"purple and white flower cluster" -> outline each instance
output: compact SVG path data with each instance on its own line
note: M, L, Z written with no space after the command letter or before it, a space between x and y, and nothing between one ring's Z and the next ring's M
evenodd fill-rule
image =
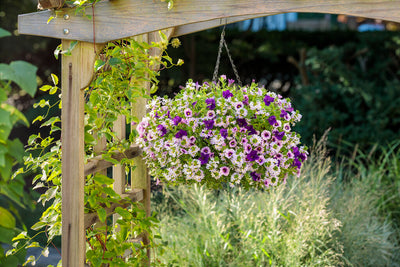
M223 75L217 83L206 83L200 84L188 81L185 88L173 99L161 98L157 97L150 101L147 106L149 112L137 126L138 137L137 142L144 151L144 159L152 176L159 181L168 182L174 184L182 183L186 184L195 183L205 184L213 188L219 187L223 183L229 183L230 186L241 185L246 188L269 188L286 182L288 174L299 174L301 166L307 158L308 153L306 147L300 145L300 136L290 129L301 119L300 113L294 110L289 99L285 99L277 93L270 92L254 83L249 86L240 87L235 85L233 80L228 79Z

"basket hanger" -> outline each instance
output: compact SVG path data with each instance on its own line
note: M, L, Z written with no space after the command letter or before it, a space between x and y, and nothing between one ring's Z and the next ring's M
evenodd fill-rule
M224 36L225 38L225 29L226 25L225 23L222 30L220 39L218 52L217 59L213 75L213 77L212 81L216 81L217 79L220 62L220 59L222 51L223 46L225 47L227 54L231 64L233 70L237 80L237 82L241 87L242 85L242 84L236 67L234 63L229 50L226 42Z

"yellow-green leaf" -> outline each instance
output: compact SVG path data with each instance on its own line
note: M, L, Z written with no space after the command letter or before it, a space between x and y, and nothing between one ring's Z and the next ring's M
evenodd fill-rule
M97 213L100 221L103 222L105 222L107 216L106 211L104 208L99 208L101 209L97 209Z
M2 207L0 207L0 226L7 228L14 229L16 225L16 221L14 217L9 211Z

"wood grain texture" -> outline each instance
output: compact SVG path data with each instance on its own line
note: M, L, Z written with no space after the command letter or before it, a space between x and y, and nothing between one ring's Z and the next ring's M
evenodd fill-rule
M133 190L129 193L121 194L121 198L128 198L135 202L137 202L142 201L143 197L143 190L141 189L137 189ZM95 212L92 213L88 213L84 215L84 228L86 229L93 225L94 224L99 222L98 214ZM130 206L130 204L128 203L122 204L116 203L114 203L110 205L110 207L105 208L107 216L114 214L115 209L118 207L126 208Z
M84 207L84 89L88 85L93 75L94 64L95 56L93 43L81 42L76 45L71 56L62 56L62 261L64 266L71 266L73 267L84 266L85 252ZM64 48L70 46L71 41L63 40L62 44Z
M93 173L106 169L115 165L111 162L103 159L101 155L100 155L93 158L89 159L87 163L84 168L84 175L86 176ZM130 148L123 152L117 152L112 155L111 158L120 161L125 158L130 159L137 157L142 154L142 150L136 145L134 145L130 147Z
M95 26L96 42L104 42L152 32L164 29L214 20L244 16L267 16L272 14L292 12L303 12L320 13L341 14L379 19L400 22L400 0L217 0L177 0L173 9L168 11L165 2L149 0L116 0L97 3L94 9L95 13L94 22ZM47 24L48 19L52 15L52 11L45 11L19 16L19 33L44 36L62 39L72 39L93 42L93 21L74 15L74 10L66 8L56 11L57 17ZM68 21L64 17L65 13L69 15ZM68 29L69 34L64 34L64 29ZM89 6L88 15L93 12ZM200 26L196 30L203 30Z

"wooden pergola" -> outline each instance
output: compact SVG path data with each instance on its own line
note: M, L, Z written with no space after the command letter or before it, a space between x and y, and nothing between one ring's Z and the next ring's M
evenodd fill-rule
M249 19L283 13L297 12L339 14L400 22L400 0L176 0L173 10L168 10L166 4L158 0L110 0L97 3L94 8L95 22L74 14L74 8L64 8L53 11L49 10L28 14L19 15L18 22L19 33L61 39L64 48L69 47L71 42L75 40L80 41L69 56L62 56L62 261L65 266L84 266L85 254L85 223L90 224L96 221L95 215L84 215L84 176L110 166L99 158L84 165L84 90L89 84L93 75L93 67L96 56L95 51L99 51L104 44L110 41L135 36L141 36L142 40L150 42L156 40L158 30L166 30L169 37L179 36ZM123 170L114 167L115 191L121 194L127 194L133 199L144 202L148 213L150 209L150 182L144 163L138 158L136 165L131 192L125 192ZM135 104L136 116L141 119L145 112L145 99ZM121 119L114 129L122 135L125 131L125 121ZM137 156L137 150L130 151L132 157ZM50 16L56 17L48 23ZM87 13L93 13L90 6ZM149 51L150 54L158 51Z

